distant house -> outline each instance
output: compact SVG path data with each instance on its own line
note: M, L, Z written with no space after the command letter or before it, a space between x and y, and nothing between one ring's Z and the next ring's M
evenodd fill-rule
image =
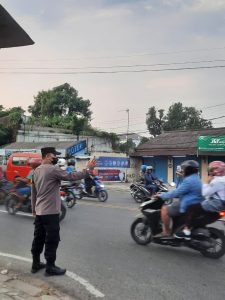
M139 162L139 164L153 165L156 174L159 178L163 178L167 182L176 181L175 172L177 165L180 165L184 161L188 159L196 159L200 164L200 174L203 180L207 177L207 167L209 162L216 160L221 160L225 162L225 128L214 128L210 129L206 129L189 131L188 130L165 132L146 143L139 146L132 155L132 158Z

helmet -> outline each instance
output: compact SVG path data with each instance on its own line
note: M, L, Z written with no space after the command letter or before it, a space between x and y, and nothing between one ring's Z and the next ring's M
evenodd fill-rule
M214 161L210 163L208 167L208 172L209 170L210 175L215 176L224 176L225 174L225 163L221 161Z
M145 165L141 165L141 172L145 173L146 171L147 166Z
M198 173L199 167L199 163L197 161L193 160L186 160L188 161L184 161L181 165L181 167L184 173L184 176L188 176L193 174Z
M29 161L29 165L34 169L38 167L40 164L41 166L42 160L41 158L31 158Z
M63 167L66 165L66 160L64 158L60 158L59 160L58 158L58 164L57 162L58 166Z
M73 159L69 159L67 165L70 166L75 166L75 160Z
M147 166L146 171L151 170L153 170L153 167L151 166Z

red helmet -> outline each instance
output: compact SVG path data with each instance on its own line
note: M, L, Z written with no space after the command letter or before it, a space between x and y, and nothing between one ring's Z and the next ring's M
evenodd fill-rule
M41 166L42 161L41 158L31 158L29 161L29 165L34 169L38 167L40 164Z
M225 174L225 163L221 161L214 161L209 164L208 170L210 174L210 175L215 176L224 176Z

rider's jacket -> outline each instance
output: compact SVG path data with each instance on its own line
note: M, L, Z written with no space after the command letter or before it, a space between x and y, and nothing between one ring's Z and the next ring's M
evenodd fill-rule
M213 212L218 211L225 210L225 176L215 176L212 181L208 184L204 184L203 186L202 193L206 200L204 200L201 204L204 210Z
M146 186L150 184L153 184L153 181L157 179L156 178L152 173L147 173L149 172L145 173L145 177L144 178L145 184Z
M192 174L192 175L185 177L184 177L183 181L178 188L170 192L164 193L161 194L161 198L164 200L174 198L179 198L180 200L180 213L184 213L189 205L199 203L203 200L202 193L202 184L198 175L196 174Z

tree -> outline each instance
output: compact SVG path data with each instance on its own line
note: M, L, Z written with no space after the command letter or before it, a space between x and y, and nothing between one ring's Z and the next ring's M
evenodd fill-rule
M158 116L157 118L157 114L155 106L153 106L149 108L147 115L146 121L147 127L149 131L154 137L160 134L162 130L162 128L164 121L164 110L162 109L158 110Z
M16 136L18 128L22 121L22 115L24 114L24 110L20 107L14 107L7 110L6 111L2 105L0 105L0 145L3 145L8 143L13 142L16 140Z
M150 141L151 139L152 138L142 137L140 142L138 146L139 146Z
M79 137L82 131L86 130L85 129L88 125L88 119L84 117L82 117L78 118L77 115L74 114L72 118L72 123L71 127L72 133L76 135L77 136L77 140L79 141Z
M81 97L78 96L78 91L71 86L68 83L55 87L51 90L45 91L41 91L33 98L35 99L34 104L28 107L28 110L34 118L41 118L44 123L44 119L50 119L57 116L63 119L74 114L79 115L86 118L90 120L92 112L90 110L91 103L90 100L85 100Z
M134 150L136 146L134 142L133 143L132 139L128 139L128 141L120 144L119 146L119 150L124 153L128 153L127 154L132 150Z
M158 110L159 117L157 117L156 110L154 106L149 108L147 115L146 122L149 131L154 137L162 133L163 130L169 131L174 130L189 130L207 128L212 128L212 122L201 117L202 111L198 110L194 107L185 107L181 102L177 102L170 106L166 115L164 115L164 110Z

